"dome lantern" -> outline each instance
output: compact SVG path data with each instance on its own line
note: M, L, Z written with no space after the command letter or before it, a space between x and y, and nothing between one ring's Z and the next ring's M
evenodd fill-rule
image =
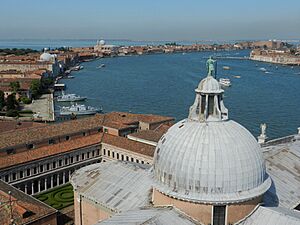
M221 87L219 83L214 77L216 69L215 70L216 61L211 58L207 60L207 65L208 73L207 77L200 82L198 86L195 90L196 93L196 97L193 105L190 107L189 118L191 120L202 122L228 120L228 111L223 102L223 94L224 90Z

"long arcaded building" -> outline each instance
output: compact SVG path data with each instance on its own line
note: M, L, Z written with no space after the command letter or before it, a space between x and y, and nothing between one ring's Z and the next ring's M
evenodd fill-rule
M19 123L15 123L14 127L0 134L0 179L18 188L27 194L35 194L65 183L70 180L70 176L75 170L88 165L104 161L119 160L128 161L143 164L152 164L152 161L155 147L151 145L142 143L146 141L137 141L126 138L126 135L142 131L149 131L158 135L162 135L161 127L169 126L174 120L173 118L154 115L134 114L119 112L113 112L106 114L99 114L91 117L69 121L51 125L46 125L32 126L21 128ZM7 127L9 123L0 121L0 125ZM145 138L151 138L149 135Z

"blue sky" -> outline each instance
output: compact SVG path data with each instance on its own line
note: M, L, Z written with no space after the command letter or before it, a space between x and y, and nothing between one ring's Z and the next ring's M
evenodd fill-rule
M62 38L82 39L87 38L125 39L142 40L216 40L251 39L268 39L272 38L283 39L300 39L300 0L229 0L218 0L212 1L202 0L87 0L0 0L0 39L37 38L49 38L53 39Z

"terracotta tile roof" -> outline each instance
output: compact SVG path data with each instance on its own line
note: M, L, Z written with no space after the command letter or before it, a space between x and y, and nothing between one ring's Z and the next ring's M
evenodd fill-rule
M94 145L96 144L100 144L100 143L103 133L99 133L91 135L90 135L62 142L52 145L50 145L30 150L28 150L18 153L0 157L0 169L5 168L23 163L40 159L70 151L88 146Z
M11 191L12 205L12 209L14 221L15 224L28 224L34 221L41 219L46 216L56 214L57 211L53 208L39 201L31 196L26 194L10 185L0 180L0 202L6 202L0 206L0 224L10 224L10 214L9 203L9 197L8 192ZM22 216L27 214L26 219Z
M154 123L168 121L174 121L173 117L167 117L155 115L123 113L121 112L114 112L106 114L98 114L94 116L84 118L60 123L58 123L43 127L31 127L25 130L17 130L13 132L7 132L0 135L0 149L31 143L40 142L40 141L60 136L64 136L70 134L84 131L85 130L101 128L103 126L119 129L127 128L133 126L137 126L140 121L148 123Z
M114 119L114 121L121 120L125 122L126 121L131 122L135 121L139 121L147 123L154 123L166 121L173 121L174 119L173 117L169 117L157 115L149 114L135 114L123 112L113 112L109 113L110 118Z
M143 130L139 131L140 132L130 134L130 136L137 138L146 140L155 142L157 143L161 137L164 133L165 132L160 132L153 130Z
M85 130L100 128L103 122L103 115L97 114L97 115L80 119L68 121L67 122L59 123L41 127L32 127L25 129L18 130L11 132L7 132L0 134L0 149L28 143L40 142L39 141L56 137L61 136L67 135L72 133L81 132Z
M8 132L9 131L23 129L27 128L32 127L46 126L46 124L42 123L33 122L25 121L18 121L14 120L10 121L6 120L0 120L0 133Z
M156 128L155 131L159 132L166 133L168 130L172 125L173 124L170 125L166 124L162 124Z
M134 141L128 139L124 137L110 135L108 134L104 134L102 140L103 143L111 145L140 154L152 157L154 156L155 147L150 145Z

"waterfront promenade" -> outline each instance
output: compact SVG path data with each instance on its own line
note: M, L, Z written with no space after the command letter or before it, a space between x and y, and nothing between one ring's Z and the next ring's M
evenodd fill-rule
M24 109L33 111L34 115L34 120L39 121L51 122L55 121L54 110L54 103L53 94L43 94L39 99L33 100L34 101L30 104L25 106Z

